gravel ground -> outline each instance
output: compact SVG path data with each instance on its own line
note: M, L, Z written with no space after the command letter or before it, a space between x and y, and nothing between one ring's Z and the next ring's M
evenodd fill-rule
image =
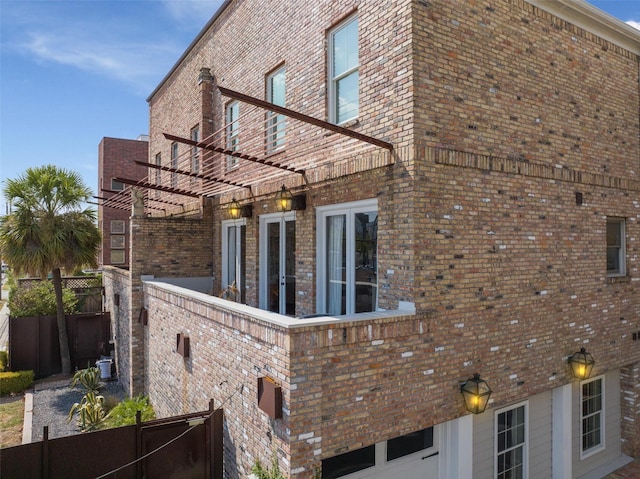
M43 437L43 426L49 426L48 435L50 439L77 434L81 432L77 425L76 417L68 422L68 415L73 404L81 401L84 391L80 388L69 388L71 378L54 381L49 381L36 384L33 394L33 408L32 441L40 441ZM100 390L100 394L106 398L110 396L115 397L117 402L125 398L124 390L117 381L107 381Z

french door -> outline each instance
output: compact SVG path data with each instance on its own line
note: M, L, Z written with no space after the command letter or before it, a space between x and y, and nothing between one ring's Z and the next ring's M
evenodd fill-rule
M260 216L260 308L288 316L295 316L295 292L296 288L295 273L295 212L285 213L279 213Z

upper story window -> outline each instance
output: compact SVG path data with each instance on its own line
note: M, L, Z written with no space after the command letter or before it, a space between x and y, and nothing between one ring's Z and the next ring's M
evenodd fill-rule
M239 111L240 106L238 101L234 101L227 104L225 113L226 123L226 149L234 152L238 151L239 145ZM230 169L236 167L239 159L237 157L229 155L227 158L227 168Z
M178 165L178 143L174 141L171 145L171 169L177 169ZM171 176L171 187L176 188L177 186L177 173L172 171Z
M124 189L124 184L121 182L114 179L112 179L111 182L111 190L116 191L123 191Z
M267 114L266 145L267 153L272 153L278 150L284 146L285 138L285 126L286 116L269 111ZM284 66L267 76L266 87L267 101L279 106L285 106L285 77L286 71Z
M329 32L328 41L328 67L329 77L328 81L329 107L329 119L336 124L341 124L358 117L359 109L359 59L358 36L358 17L354 15L343 22Z
M622 276L626 274L625 231L625 220L622 218L608 217L606 224L607 258L607 275L612 276Z
M155 169L155 181L156 185L161 185L161 170L159 169ZM161 153L157 153L155 156L155 163L157 166L161 166ZM160 190L156 190L155 193L156 197L160 197Z
M192 173L199 174L200 170L200 149L196 146L191 146L191 169ZM197 125L196 127L192 128L190 136L191 141L200 142L200 130Z
M603 376L581 383L580 405L581 417L581 456L582 458L604 449L604 401Z

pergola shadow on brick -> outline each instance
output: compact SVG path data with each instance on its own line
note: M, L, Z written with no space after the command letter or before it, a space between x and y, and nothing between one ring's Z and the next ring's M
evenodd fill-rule
M137 181L126 178L114 178L127 186L122 192L107 199L102 197L104 207L130 208L133 201L130 193L132 189L143 189L145 210L165 210L163 203L181 207L179 202L169 201L161 193L150 194L149 190L196 198L230 195L241 200L274 194L283 184L292 189L304 190L307 185L318 182L327 177L337 177L390 165L394 163L394 148L391 143L355 131L350 127L357 127L357 122L347 127L333 124L227 88L218 87L219 94L240 104L240 115L231 122L227 122L210 136L199 141L164 132L164 137L173 143L187 144L190 148L171 160L171 166L141 162L135 162L153 169L146 178Z

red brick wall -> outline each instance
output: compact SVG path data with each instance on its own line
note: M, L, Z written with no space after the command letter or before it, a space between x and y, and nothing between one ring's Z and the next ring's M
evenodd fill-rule
M96 196L108 198L114 194L102 190L112 190L112 179L118 177L136 180L144 178L147 174L147 168L137 165L134 161L141 161L146 162L148 158L148 141L121 139L105 137L100 141L98 155L99 165L98 169L99 173L98 190ZM99 260L99 265L111 265L111 220L121 220L125 222L125 244L124 248L125 258L125 263L116 266L125 267L129 266L129 234L128 221L131 214L131 209L110 208L99 206L98 213L99 227L104 235Z

